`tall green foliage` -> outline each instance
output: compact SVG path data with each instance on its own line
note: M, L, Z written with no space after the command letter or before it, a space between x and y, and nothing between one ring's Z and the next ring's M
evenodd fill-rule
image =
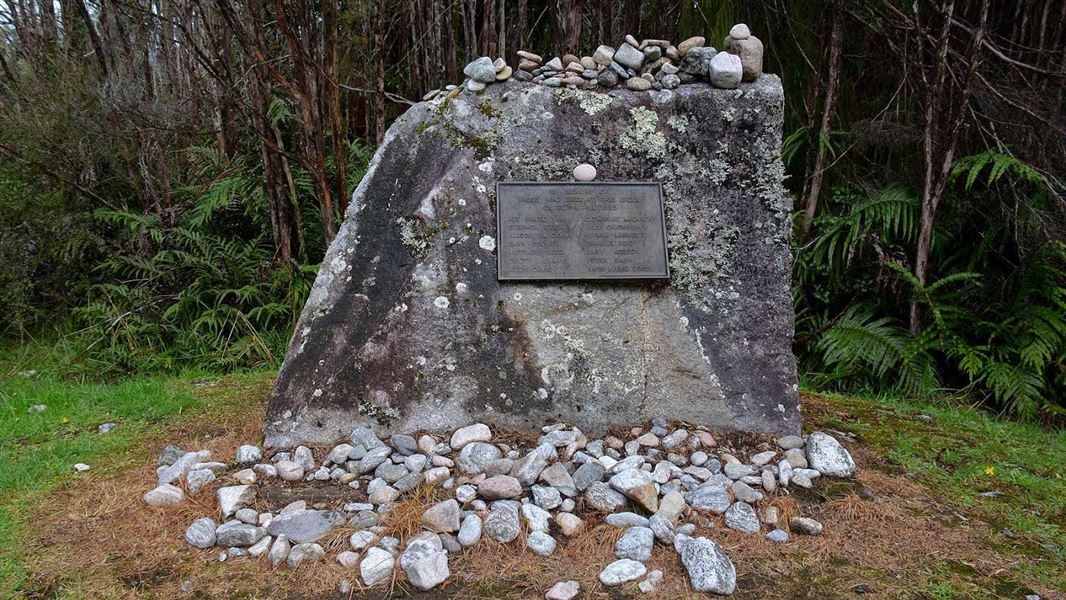
M1066 243L1046 238L1026 252L1017 234L1026 224L975 220L991 197L983 192L1006 176L1031 189L1029 205L1034 206L1051 190L1051 184L1032 168L1007 154L985 153L958 160L953 173L956 182L944 215L934 233L934 281L922 285L906 266L915 240L920 202L905 186L892 185L875 192L841 186L832 194L826 209L816 222L815 236L797 247L794 293L797 311L797 351L810 382L819 387L928 396L962 391L1013 415L1028 418L1066 416ZM925 328L915 336L906 327L907 307L915 299L927 314ZM978 231L983 233L982 243L974 243ZM1015 211L1018 220L1026 211Z
M170 370L196 368L225 369L273 365L282 353L295 318L313 282L315 266L275 265L258 169L243 159L224 160L211 148L193 148L188 151L200 168L196 180L207 182L181 189L182 203L172 222L132 210L99 209L94 216L114 229L119 241L95 270L98 283L91 288L87 303L74 311L82 327L75 336L83 343L84 364L95 370Z

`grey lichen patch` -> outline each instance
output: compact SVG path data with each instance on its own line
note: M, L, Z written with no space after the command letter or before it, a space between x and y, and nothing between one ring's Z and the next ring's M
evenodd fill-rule
M734 251L740 232L736 227L722 222L716 209L702 215L685 214L684 216L671 214L668 238L668 243L671 250L670 257L671 283L675 288L688 291L700 290L730 277L729 268L735 263Z
M722 111L721 115L724 121L731 123L735 120L737 115L737 111L736 107L730 106Z
M555 100L561 104L568 100L576 100L584 112L590 116L593 116L609 107L613 103L613 99L609 94L598 93L566 88L561 88L554 94Z
M685 133L692 124L692 121L687 116L674 114L667 119L667 125L679 133Z
M358 409L361 414L371 417L381 419L399 419L402 415L398 410L390 406L383 406L367 400L363 400L359 405Z
M435 225L429 226L419 219L411 217L398 217L396 221L400 228L401 241L409 250L413 258L421 258L425 256L435 235L448 227L447 222L442 222Z
M513 180L538 181L557 181L570 179L573 168L578 163L573 160L566 160L543 153L515 156L511 162L511 172Z
M708 173L710 181L716 185L720 185L724 183L729 176L730 172L730 167L728 163L721 159L716 158L708 161Z
M665 158L667 150L667 142L662 132L658 130L659 114L645 107L639 106L631 109L630 113L634 120L634 124L623 130L620 140L621 147L631 153L643 155L652 160L661 160Z

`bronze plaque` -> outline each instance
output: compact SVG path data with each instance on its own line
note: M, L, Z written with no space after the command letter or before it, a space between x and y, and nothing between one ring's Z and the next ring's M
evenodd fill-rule
M648 279L669 277L661 185L657 183L569 183L497 182L498 257L498 280Z

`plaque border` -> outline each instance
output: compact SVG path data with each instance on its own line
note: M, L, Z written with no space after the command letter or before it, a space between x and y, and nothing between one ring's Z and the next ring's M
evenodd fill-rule
M629 280L670 280L669 254L665 220L665 206L663 198L661 182L580 182L558 181L539 182L525 181L496 181L495 186L496 200L497 250L496 255L497 281L559 281L606 280L624 281ZM663 274L656 273L652 274L613 276L609 274L603 275L585 275L573 276L569 275L549 277L529 276L502 276L501 270L502 248L502 233L500 202L500 185L545 186L557 186L562 185L583 187L588 186L654 186L660 209L660 225L662 234L664 262L663 267Z

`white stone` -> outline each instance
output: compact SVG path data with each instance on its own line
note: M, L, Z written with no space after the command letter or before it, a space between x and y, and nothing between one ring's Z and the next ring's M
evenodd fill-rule
M723 89L734 89L738 86L742 79L743 73L743 68L741 58L737 55L726 52L719 52L710 60L708 77L713 86Z
M352 551L344 551L339 554L336 559L344 568L353 568L357 566L359 562L359 554Z
M731 28L728 34L730 38L737 40L742 40L747 39L751 35L749 27L743 23L738 23Z
M709 592L721 595L731 595L736 589L736 573L734 565L722 548L712 540L702 537L693 539L679 535L675 545L681 555L681 560L689 575L693 590L700 592Z
M152 506L157 507L169 506L179 504L184 500L184 493L182 489L171 484L163 484L144 494L143 498L144 502Z
M572 600L577 597L580 591L580 586L578 582L573 580L564 582L556 582L553 586L545 595L545 600Z
M482 534L482 522L481 517L476 514L470 514L463 520L456 538L463 547L471 547L475 545L480 541Z
M305 563L313 562L326 554L321 545L314 543L304 543L296 545L291 548L286 563L291 568L296 568Z
M286 460L281 460L275 466L277 476L286 481L294 482L303 480L305 470L303 466L295 462Z
M597 174L597 171L595 167L587 163L583 163L574 168L573 175L575 180L581 182L589 182L594 180Z
M837 440L831 436L822 432L814 432L808 438L806 448L806 455L810 468L816 470L829 477L845 478L853 476L856 466L849 452L839 444Z
M372 531L366 530L355 531L350 537L349 540L350 545L353 550L358 552L363 550L372 545L377 536Z
M291 546L287 538L283 535L275 538L268 555L268 559L275 568L279 566L281 563L286 561L289 553Z
M647 570L643 563L629 559L620 559L606 566L599 575L599 579L602 584L606 586L611 587L639 579L644 576Z
M542 531L535 531L527 537L527 547L536 554L543 557L548 557L552 555L556 548L557 544L554 538L547 533Z
M236 452L236 460L238 464L249 464L259 462L262 458L262 453L260 449L253 445L241 445Z
M570 538L580 532L583 528L584 522L580 518L573 514L568 512L561 512L556 515L555 519L563 535Z
M219 488L216 494L220 512L224 518L227 518L235 513L239 509L244 507L254 501L256 496L256 491L254 486L248 485L239 485L237 486L227 486Z
M360 575L364 583L368 588L385 581L390 580L395 562L394 556L382 548L372 547L367 551L365 556L359 566L360 570Z

